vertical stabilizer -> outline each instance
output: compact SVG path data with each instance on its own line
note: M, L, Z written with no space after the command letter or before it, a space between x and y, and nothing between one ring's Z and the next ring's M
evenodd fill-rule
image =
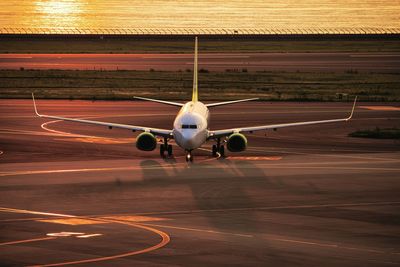
M193 81L193 87L192 100L193 102L197 102L198 100L198 39L196 35L195 40L195 53L194 58Z

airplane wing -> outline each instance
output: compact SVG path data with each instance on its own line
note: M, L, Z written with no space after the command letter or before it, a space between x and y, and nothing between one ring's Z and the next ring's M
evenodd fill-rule
M248 98L250 99L245 99L230 101L220 102L216 103L206 104L206 107L212 107L224 105L237 103L241 102L257 100L260 98Z
M262 130L275 129L287 127L299 126L317 124L330 123L347 121L351 119L353 115L356 104L357 96L354 101L352 109L350 114L348 117L339 119L322 120L314 121L299 122L291 123L287 123L279 124L265 125L249 127L235 128L218 130L214 131L209 131L209 138L217 138L225 136L227 136L233 133L250 132Z
M148 98L140 97L135 97L135 96L132 98L148 101L155 102L169 105L182 107L183 105L184 107L184 104L175 102L161 100Z
M172 130L155 128L140 126L113 123L96 121L91 120L79 119L69 118L57 116L53 116L40 114L39 113L37 109L35 101L34 95L32 92L32 96L34 107L35 112L37 116L44 118L48 118L52 119L68 121L75 122L90 124L102 126L105 126L111 129L112 128L119 128L126 129L134 131L140 131L153 133L155 135L163 137L173 137L172 132Z

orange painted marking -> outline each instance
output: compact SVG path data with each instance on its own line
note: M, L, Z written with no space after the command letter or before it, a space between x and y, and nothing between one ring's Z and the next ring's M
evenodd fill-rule
M102 234L85 234L87 235L83 235L75 236L78 238L89 238L93 237L102 236Z
M40 212L27 210L19 209L14 209L10 208L0 207L0 212L20 213L25 214L31 214L40 215L51 216L62 217L73 218L77 216L61 214L56 213Z
M72 141L86 143L91 143L106 144L104 145L111 144L111 145L118 144L127 144L134 143L136 139L134 138L123 138L115 139L111 138L93 137L82 137L82 138L62 139L58 139L56 140L67 141Z
M9 245L19 244L24 243L34 242L38 241L49 240L55 239L58 237L45 237L43 238L27 239L25 240L13 241L2 243L0 243L0 246Z
M61 136L66 136L83 137L92 137L90 136L83 135L68 133L69 132L64 132L51 129L48 128L47 125L50 124L58 122L61 122L61 120L56 120L52 121L46 122L41 125L41 128L49 132L51 132L57 134Z
M84 218L62 218L58 219L42 219L37 221L41 222L52 223L70 225L87 225L96 224L107 223L101 221L88 219Z
M120 144L133 143L135 142L135 138L117 138L119 139L103 137L86 135L70 133L71 132L60 131L48 128L48 125L53 123L62 122L61 120L56 120L52 121L46 122L41 125L41 128L45 130L55 134L58 136L63 137L61 136L70 137L76 137L72 139L61 139L59 140L66 141L84 142L89 143L110 144Z
M144 222L155 221L170 220L166 218L162 218L143 216L131 216L127 215L129 216L117 216L101 217L104 219L108 219L121 221L136 222Z
M358 107L371 110L380 111L400 111L400 107L392 106L360 106Z
M282 159L282 157L278 156L267 157L265 156L228 156L230 157L226 157L226 159L233 160L240 160L255 161L260 160L258 161L264 160L273 161L277 161Z
M0 222L16 222L23 221L21 222L26 221L36 221L46 219L42 217L36 217L34 218L26 218L10 219L4 219L0 220Z

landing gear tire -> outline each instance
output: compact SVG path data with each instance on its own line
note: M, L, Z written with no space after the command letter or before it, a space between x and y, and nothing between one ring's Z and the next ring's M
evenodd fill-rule
M172 145L169 145L168 144L167 149L168 156L172 156Z
M160 147L160 156L162 157L166 156L164 155L165 151L165 147L164 144L161 144Z
M188 151L186 155L186 162L193 162L193 157L191 151Z
M217 151L218 153L217 149L217 145L213 145L212 148L212 156L215 157L217 156Z
M221 157L225 157L225 149L224 145L221 145L219 149L219 152Z

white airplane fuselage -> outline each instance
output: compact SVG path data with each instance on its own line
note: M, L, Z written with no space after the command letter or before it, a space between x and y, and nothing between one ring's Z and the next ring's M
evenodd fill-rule
M207 107L201 102L197 101L195 102L191 101L186 103L180 110L174 121L173 128L173 135L176 143L182 148L188 151L198 148L207 141L208 134L209 112Z

